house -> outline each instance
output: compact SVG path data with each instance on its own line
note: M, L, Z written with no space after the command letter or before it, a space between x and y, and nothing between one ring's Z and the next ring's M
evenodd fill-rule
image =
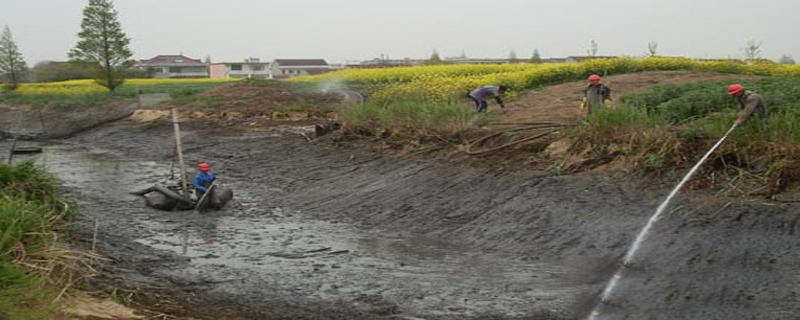
M333 70L324 59L274 59L270 65L271 77L275 79L287 78L296 76L313 75L331 71Z
M270 62L261 62L259 58L249 58L244 60L244 62L230 62L212 63L209 67L210 78L251 78L264 79L271 78L270 66Z
M148 60L142 60L135 66L139 69L152 74L154 78L206 78L209 76L208 65L200 60L189 58L182 55L159 55Z

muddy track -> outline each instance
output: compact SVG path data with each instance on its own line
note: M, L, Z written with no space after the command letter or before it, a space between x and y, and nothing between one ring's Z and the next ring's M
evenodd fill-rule
M235 200L223 210L197 215L190 212L160 212L144 207L144 201L126 193L151 183L164 182L169 175L173 149L170 124L162 122L144 124L124 119L53 143L41 161L60 175L82 214L78 229L87 243L95 221L99 221L99 249L113 259L102 279L141 293L140 301L160 304L164 311L208 319L583 319L596 302L598 296L630 242L672 186L673 179L655 182L612 174L552 176L534 168L485 165L465 155L429 157L388 155L337 143L332 135L311 141L281 130L222 135L211 123L186 124L183 129L187 162L209 161L223 182L235 189ZM800 262L800 239L797 235L798 205L754 199L716 199L710 191L681 193L643 246L598 319L797 319L800 278L795 268Z

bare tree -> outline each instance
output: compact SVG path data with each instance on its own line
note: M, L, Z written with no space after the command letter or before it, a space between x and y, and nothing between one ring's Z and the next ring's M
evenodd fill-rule
M749 63L753 63L760 58L761 50L762 43L755 40L756 39L752 39L747 42L745 49L744 47L745 55L745 61Z
M657 53L658 43L654 41L650 41L647 46L648 50L648 54L651 58L652 57L656 56Z
M593 38L590 43L590 48L587 50L587 54L592 57L594 57L597 55L598 49L598 44Z
M9 27L6 25L0 37L0 75L4 74L8 75L10 85L8 86L13 90L17 87L23 73L27 70L27 66L16 44L13 40L11 32Z

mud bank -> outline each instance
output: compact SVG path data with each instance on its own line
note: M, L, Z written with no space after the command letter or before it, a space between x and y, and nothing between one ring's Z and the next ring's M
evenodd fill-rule
M247 319L585 319L631 241L671 188L672 181L660 184L614 175L551 176L533 168L479 165L462 155L424 159L419 156L391 156L338 145L329 137L309 142L299 135L270 131L225 135L202 123L183 127L187 162L209 161L222 181L235 189L235 200L223 210L200 215L189 212L159 212L144 207L144 201L126 193L169 177L173 149L169 124L149 124L121 121L95 129L48 147L42 159L65 180L65 188L73 196L83 216L80 226L85 239L89 239L95 220L99 225L98 247L115 261L107 267L135 287L169 291L181 305L189 305L193 315ZM796 303L800 286L797 222L800 216L797 204L773 203L756 199L719 199L697 192L680 195L656 226L597 319L795 319L800 309Z

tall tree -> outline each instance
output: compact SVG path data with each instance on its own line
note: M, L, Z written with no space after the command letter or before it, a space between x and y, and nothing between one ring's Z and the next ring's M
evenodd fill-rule
M430 58L427 62L427 64L440 64L444 63L440 56L438 52L434 49L432 54Z
M750 39L747 43L744 49L745 53L745 61L751 63L755 62L756 60L760 58L761 48L762 44L754 39Z
M533 64L537 64L542 63L542 60L539 52L537 47L537 49L534 49L533 53L529 62Z
M70 58L75 61L92 63L96 69L95 81L100 85L107 88L111 93L124 82L124 71L132 66L132 61L128 60L133 54L128 47L130 40L123 31L117 17L117 12L114 8L111 0L89 0L89 4L83 9L83 19L81 25L81 31L78 35L81 40L77 44L69 53Z
M647 44L648 49L648 55L651 57L655 57L657 53L658 43L654 41L652 41Z
M10 87L12 90L16 88L23 74L27 70L27 66L16 44L13 40L11 32L9 27L6 25L0 37L0 75L7 74L10 83Z
M509 63L513 64L518 62L518 58L516 53L513 49L512 52L511 50L508 56L508 59Z

